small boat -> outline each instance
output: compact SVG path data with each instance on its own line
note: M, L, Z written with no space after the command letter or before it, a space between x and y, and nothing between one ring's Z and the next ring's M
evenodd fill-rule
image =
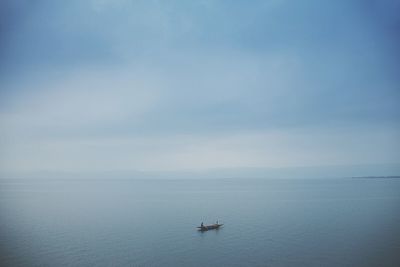
M224 225L225 224L221 224L215 223L217 224L208 225L204 225L197 227L199 231L206 231L214 229L219 229L220 227Z

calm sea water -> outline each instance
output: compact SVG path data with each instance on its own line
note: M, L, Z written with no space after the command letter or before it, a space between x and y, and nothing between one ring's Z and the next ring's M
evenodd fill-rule
M400 179L294 179L192 180L0 180L0 266L400 266ZM202 222L211 224L217 220L226 224L222 229L200 233L194 228Z

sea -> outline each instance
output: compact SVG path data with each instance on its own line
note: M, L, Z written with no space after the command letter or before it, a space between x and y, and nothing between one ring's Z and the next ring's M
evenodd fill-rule
M393 178L261 179L70 179L0 179L0 266L308 266L400 266L400 179ZM217 221L224 224L220 229L201 232L195 228L202 223L211 224Z

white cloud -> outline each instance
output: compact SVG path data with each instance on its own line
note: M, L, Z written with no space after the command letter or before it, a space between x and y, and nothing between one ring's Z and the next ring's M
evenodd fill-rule
M159 100L159 93L160 85L155 81L148 80L144 81L139 78L130 77L127 73L123 75L115 71L104 71L90 72L82 70L71 75L67 78L44 84L33 85L31 90L25 92L10 101L8 111L2 113L0 118L4 129L12 134L24 133L24 131L39 132L45 136L54 131L88 128L126 120L133 124L145 114L155 108ZM27 86L26 82L21 86Z
M186 58L184 53L173 60L157 64L138 62L116 68L82 68L66 73L64 77L40 82L21 81L20 87L29 86L29 90L21 91L9 99L0 120L3 130L0 134L0 169L4 171L33 171L42 170L65 171L107 171L130 170L161 171L166 170L200 170L216 168L309 166L332 164L379 163L393 162L398 156L398 129L387 127L376 129L375 125L348 124L329 126L324 112L335 115L335 110L322 105L332 100L321 96L323 89L316 90L315 80L304 72L302 58L289 54L255 55L226 51L220 54L197 55ZM286 120L295 120L291 127L280 127L279 123ZM310 103L319 105L315 111L310 107ZM330 92L334 98L342 95ZM303 120L311 120L306 125ZM354 108L360 108L357 102ZM339 105L332 108L343 108ZM308 88L310 84L315 88Z

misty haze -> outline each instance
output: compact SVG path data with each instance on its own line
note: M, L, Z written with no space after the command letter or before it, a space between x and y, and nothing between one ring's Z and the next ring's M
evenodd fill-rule
M400 3L394 0L287 1L283 0L247 1L202 0L196 1L92 0L53 1L49 0L2 0L0 4L0 266L353 266L400 266L400 74L399 47Z

